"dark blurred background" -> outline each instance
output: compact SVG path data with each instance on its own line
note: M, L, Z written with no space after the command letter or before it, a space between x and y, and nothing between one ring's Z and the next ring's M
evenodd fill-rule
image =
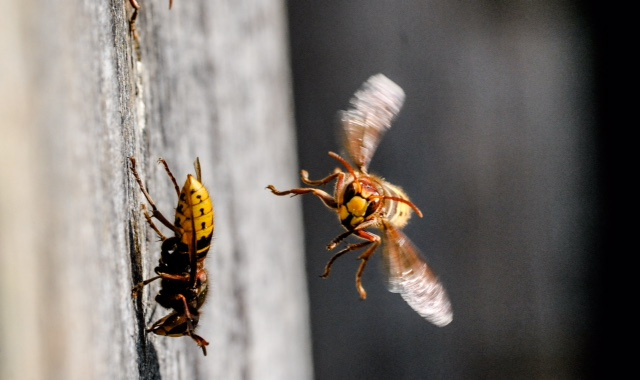
M368 1L288 2L294 93L300 165L315 179L328 175L337 164L326 153L339 150L335 112L348 106L349 97L371 75L381 72L405 89L406 104L372 160L369 170L404 188L425 218L414 217L405 231L422 251L447 288L455 311L453 323L441 329L420 318L398 295L386 291L378 252L362 278L369 298L360 302L354 281L358 254L347 255L336 262L329 280L319 278L330 255L324 246L342 230L336 217L314 197L304 197L304 208L315 374L318 379L596 378L605 367L602 360L609 343L604 333L607 287L611 259L604 255L612 248L611 213L613 184L608 175L614 153L610 146L612 113L606 13L590 4L570 1L494 1L467 2L437 1Z

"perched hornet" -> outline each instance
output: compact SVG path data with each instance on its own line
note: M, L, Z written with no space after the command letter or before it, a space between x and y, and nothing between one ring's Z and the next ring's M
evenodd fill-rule
M161 289L155 299L160 305L173 311L153 324L147 331L160 335L177 337L190 335L206 356L206 347L209 343L194 332L199 320L199 311L205 301L208 289L207 272L204 265L206 256L210 248L214 227L214 213L212 201L207 190L201 182L201 172L199 160L195 160L196 177L189 175L181 191L167 164L163 159L159 160L173 183L178 197L178 203L175 214L175 220L172 224L158 209L144 186L136 169L136 159L130 156L131 170L142 192L152 208L151 215L143 204L144 215L148 223L162 240L161 257L155 271L157 275L139 283L132 290L132 296L136 298L144 286L156 280L161 279ZM153 222L153 217L173 231L174 237L166 237Z
M350 110L339 112L344 137L344 147L357 168L353 168L346 160L336 153L328 152L330 156L344 166L346 173L338 168L330 175L320 180L310 180L307 171L301 170L301 181L308 186L320 186L336 180L334 195L313 187L295 188L281 192L272 185L267 187L274 194L280 196L288 195L313 194L322 200L325 205L336 212L342 225L347 230L328 243L327 249L332 250L348 236L353 235L364 241L348 245L333 255L327 263L322 277L327 278L336 259L350 251L365 250L359 257L361 263L356 274L356 287L362 299L366 299L366 292L362 285L361 278L368 261L379 246L383 243L383 255L386 271L388 288L391 292L400 293L404 300L419 314L437 326L445 326L453 320L452 308L445 289L409 238L401 231L407 224L413 211L422 218L422 213L409 199L403 190L379 177L368 173L368 165L382 137L399 111L404 101L404 92L400 87L382 74L378 74L368 79L352 98ZM369 231L372 227L379 228L383 238Z

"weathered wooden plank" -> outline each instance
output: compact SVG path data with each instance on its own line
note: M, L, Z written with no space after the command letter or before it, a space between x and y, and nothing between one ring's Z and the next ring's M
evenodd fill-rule
M2 279L0 361L1 378L95 379L148 378L302 379L311 377L311 361L299 202L275 203L264 187L271 182L295 184L297 167L292 119L283 3L276 1L251 1L177 2L170 12L166 1L144 1L138 21L139 50L130 36L127 23L132 10L127 0L104 2L2 1L9 32L0 40L14 52L3 73L2 99L14 99L5 108L8 116L2 127L0 275ZM142 329L167 312L152 301L159 285L149 285L138 304L129 296L133 282L151 275L159 256L160 244L141 216L140 203L144 200L130 174L126 157L137 156L140 172L159 208L171 218L176 202L174 189L155 159L165 157L181 185L199 155L205 184L212 193L216 210L216 230L208 264L212 288L197 331L210 342L206 358L189 338L169 338L143 334Z

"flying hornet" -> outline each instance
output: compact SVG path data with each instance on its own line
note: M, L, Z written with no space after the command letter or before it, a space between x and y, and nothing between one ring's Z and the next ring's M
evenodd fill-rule
M346 231L332 240L326 248L333 251L343 240L352 235L363 241L347 245L330 258L321 277L328 278L333 264L338 258L349 252L361 251L359 258L361 262L356 274L356 287L361 299L366 299L367 294L362 284L362 276L368 261L381 244L389 291L397 293L421 316L438 326L444 326L450 323L453 317L451 305L445 289L434 272L423 258L418 249L402 231L407 224L413 211L422 218L422 213L410 200L402 189L368 172L368 166L383 135L390 127L404 101L404 91L396 84L380 73L369 78L355 94L350 101L351 106L348 110L339 112L343 134L343 145L355 168L344 158L333 152L329 152L329 156L338 161L347 171L336 168L332 174L320 180L311 180L306 170L301 170L301 181L308 186L320 186L336 181L333 195L314 187L304 187L280 191L270 184L267 188L277 196L309 194L315 195L329 208L336 212L342 225ZM372 227L380 230L381 236L371 232Z
M132 297L136 299L144 286L156 280L161 279L161 289L155 298L156 303L173 311L156 321L147 331L158 335L175 337L190 336L207 356L206 346L210 343L194 332L199 320L201 308L205 302L208 289L208 274L204 265L207 254L210 248L214 227L214 213L213 204L207 190L201 182L201 170L198 158L195 162L196 177L189 173L181 191L165 160L159 159L175 188L178 198L173 224L159 211L144 185L136 169L136 159L130 156L132 173L146 199L151 207L151 214L143 203L142 207L146 220L162 241L159 265L154 269L157 275L135 285L132 290ZM152 217L175 233L172 237L165 236L154 223Z

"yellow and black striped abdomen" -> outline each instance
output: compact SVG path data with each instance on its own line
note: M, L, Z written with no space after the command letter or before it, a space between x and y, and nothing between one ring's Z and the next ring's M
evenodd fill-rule
M393 226L400 229L406 226L411 216L412 208L406 203L389 199L385 201L385 217ZM402 189L385 181L381 181L381 184L384 190L386 196L403 199L409 201L408 197Z
M175 226L181 231L181 242L189 247L192 244L194 232L196 235L197 258L205 256L210 247L214 228L214 213L213 204L206 188L193 175L188 175L187 179L181 191L175 215Z

